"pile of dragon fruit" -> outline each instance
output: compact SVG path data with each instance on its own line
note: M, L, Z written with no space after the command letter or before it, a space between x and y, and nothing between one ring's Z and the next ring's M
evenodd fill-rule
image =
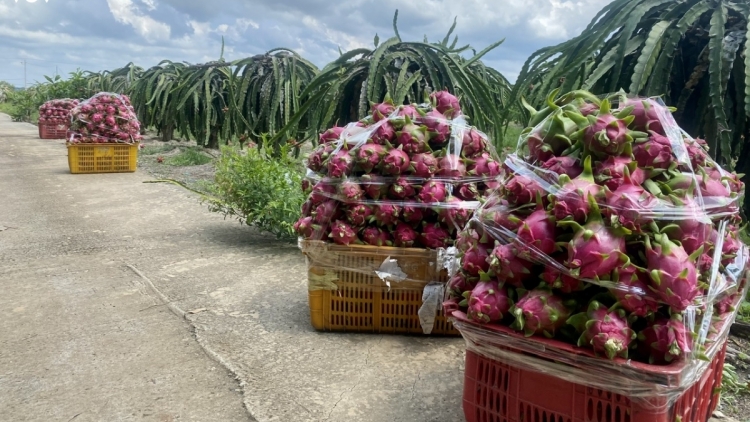
M746 287L748 251L738 237L740 219L737 201L744 188L737 175L724 170L708 157L706 143L682 132L672 118L671 111L658 100L617 95L601 100L586 92L578 90L555 99L556 92L550 95L546 109L534 110L529 127L522 133L517 153L510 155L504 164L500 187L478 210L457 241L461 266L449 282L450 299L444 304L449 311L459 310L476 323L505 325L526 335L563 340L610 359L627 358L658 365L678 361L689 356L700 356L703 339L714 329L703 318L716 322L731 311Z
M302 216L293 228L304 239L331 241L340 245L361 244L380 246L439 248L452 245L458 231L464 227L488 190L498 187L496 179L500 173L501 166L487 136L467 123L458 99L447 91L431 93L429 104L396 106L389 100L371 106L371 115L342 127L334 127L321 134L319 145L307 158L308 176L303 182L303 191L310 196L302 208Z
M125 143L132 144L142 139L140 132L140 124L128 96L114 93L101 92L77 105L71 112L72 120L67 139L72 143Z
M66 125L70 123L70 111L78 105L79 101L75 99L56 99L45 102L39 109L39 118L38 123L41 124Z

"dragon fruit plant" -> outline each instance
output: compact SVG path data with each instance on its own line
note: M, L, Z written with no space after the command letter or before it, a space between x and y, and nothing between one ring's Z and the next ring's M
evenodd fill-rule
M135 111L127 96L118 94L102 92L78 104L70 111L71 123L68 136L68 140L73 143L125 143L130 144L138 142L142 137L140 133L140 123L137 118Z
M487 198L458 235L456 245L460 262L448 285L450 304L474 323L504 325L524 336L552 337L586 349L602 359L634 359L659 366L700 355L705 348L695 340L718 335L716 327L700 334L701 327L729 320L742 293L750 266L748 248L737 238L742 224L737 203L744 189L740 175L726 171L709 158L705 141L691 139L677 128L670 114L673 110L652 99L630 99L618 94L602 100L582 90L556 97L552 93L544 110L532 110L530 124L522 133L518 149L499 169L499 187ZM454 170L495 172L480 161L480 155L454 157ZM471 137L464 137L463 143L472 147Z
M415 247L435 249L453 246L457 235L470 219L474 210L496 188L503 169L486 135L467 124L466 117L462 115L459 99L445 90L431 93L428 104L397 105L388 97L381 103L371 103L370 114L359 121L330 128L319 134L319 143L307 157L308 174L302 189L309 197L294 228L302 238L327 240L341 244L364 244L376 246Z

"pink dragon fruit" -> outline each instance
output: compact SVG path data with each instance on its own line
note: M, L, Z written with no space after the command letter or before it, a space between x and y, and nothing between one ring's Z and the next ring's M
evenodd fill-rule
M735 226L729 225L727 227L722 246L722 255L721 264L726 266L734 261L741 247L741 242L736 238L737 229ZM709 240L713 245L717 245L719 233L717 230L712 230L709 236Z
M597 355L603 353L611 360L618 357L627 359L629 346L636 339L637 335L630 327L624 309L610 310L605 306L594 300L589 305L587 312L575 315L568 319L568 323L572 325L583 325L585 329L578 341L578 347L591 346ZM583 324L574 320L581 320Z
M413 175L417 177L430 178L438 171L438 161L431 152L426 152L413 155L411 158L410 170Z
M479 213L479 217L484 224L494 228L503 228L511 232L517 232L517 231L523 223L523 220L517 215L512 212L508 206L500 205L495 207L491 207L484 209L480 209Z
M440 224L438 223L431 224L425 223L419 236L419 240L422 245L428 248L432 248L434 249L447 247L450 243L450 232Z
M546 264L541 276L542 280L551 288L559 291L563 293L570 293L582 290L587 286L585 282L577 278L571 276L560 270L557 266L549 265ZM553 255L552 257L559 265L561 267L565 268L565 255Z
M602 195L602 187L596 184L592 173L591 160L591 155L584 160L584 172L576 178L571 180L567 175L560 175L559 180L561 187L557 192L552 194L554 198L552 212L557 220L563 220L567 218L571 218L575 221L581 223L585 222L590 208L588 201L589 194L596 198Z
M395 111L395 107L392 101L388 97L383 103L371 104L372 117L375 123L380 121L387 118Z
M398 119L397 122L401 122L402 120L407 118L413 121L419 118L420 116L418 109L413 105L400 105L397 110L397 117L401 119Z
M701 166L705 166L708 161L708 155L707 151L708 147L706 141L702 139L697 138L693 140L686 139L685 143L687 150L688 155L690 159L691 163L694 168Z
M472 158L485 152L487 152L487 141L486 137L475 129L471 129L464 133L462 140L462 146L461 155L467 158Z
M396 135L396 131L392 124L388 121L386 121L381 124L374 130L370 136L370 139L373 143L381 145L386 145L395 139Z
M390 204L381 204L375 206L374 210L374 214L372 218L378 224L382 226L389 226L393 225L397 223L401 213L401 208L396 205Z
M112 116L107 116L104 121L108 126L110 126L114 127L116 124L115 118Z
M594 178L597 183L606 186L611 192L615 190L624 183L624 176L627 171L631 180L638 185L642 184L646 178L646 174L642 169L638 167L638 163L634 161L629 157L619 156L610 156L604 161L597 162L594 174Z
M480 243L477 242L472 244L464 253L462 260L462 269L470 276L479 276L481 271L485 273L489 270L489 261L488 263L489 253L487 247Z
M394 238L394 245L398 247L413 247L419 235L412 227L405 223L399 222L397 225L393 234Z
M346 216L349 223L356 227L360 227L364 226L372 215L373 214L373 210L371 206L364 204L352 204L346 207Z
M309 239L313 237L315 231L315 227L312 217L307 216L299 219L293 226L294 231L299 235L305 238L305 239Z
M360 201L364 197L364 192L358 183L353 182L348 180L344 180L341 184L338 185L338 192L343 202L351 203Z
M421 189L418 195L419 200L424 203L434 203L443 202L446 198L446 189L445 185L446 184L432 180L426 183Z
M476 183L463 183L456 186L457 187L456 196L461 199L465 201L472 201L477 199L480 195L478 188Z
M313 186L311 195L310 196L310 200L316 205L335 197L337 190L337 186L338 185L323 181L320 181Z
M356 163L362 170L368 173L377 167L381 162L386 153L386 149L384 146L377 144L366 144L361 147L357 153L357 158Z
M472 320L482 323L499 322L510 309L511 305L511 301L508 295L507 289L503 287L499 287L497 281L480 281L468 294L468 304L467 317Z
M609 102L605 99L600 106L600 110L597 116L591 115L587 116L588 124L583 133L583 142L585 147L599 156L616 155L629 155L633 139L627 127L629 123L633 120L633 116L622 117L610 114ZM573 117L572 113L567 115Z
M386 196L389 188L389 186L385 178L379 175L373 174L365 174L359 179L365 192L368 197L374 200L378 200Z
M651 223L653 220L649 215L650 211L654 209L658 204L658 200L649 192L645 190L634 182L630 177L626 168L622 181L624 182L613 192L606 190L605 194L607 207L606 214L609 215L614 227L622 227L635 232L641 232L641 226Z
M674 160L670 139L653 131L650 135L646 140L636 142L633 148L633 155L639 167L647 168L667 169Z
M390 186L388 194L390 198L394 199L401 200L415 196L416 192L414 182L410 182L408 178L402 176L397 178L394 183Z
M570 156L563 156L561 157L552 157L542 163L541 167L545 169L561 175L565 174L571 179L575 178L581 174L583 170L578 159Z
M96 113L91 116L91 119L93 123L100 123L102 122L104 118L102 114L98 113Z
M315 204L313 203L311 199L308 198L302 205L301 208L301 216L304 217L312 215L312 211Z
M336 218L341 214L341 210L339 208L339 202L335 200L327 200L327 201L320 203L312 212L313 219L314 223L322 225L327 224L331 221Z
M660 129L660 133L664 134L660 122L659 115L657 109L661 108L667 115L670 111L665 107L650 99L627 99L621 104L622 108L633 106L633 110L630 114L635 117L632 123L634 130L645 132L652 130Z
M408 155L417 154L426 152L430 150L428 143L429 135L425 126L419 126L413 123L411 119L407 116L406 118L406 123L400 131L396 132L396 142Z
M484 236L480 236L478 231L471 227L467 227L467 229L459 232L455 241L455 246L459 252L463 252L468 250L476 244L482 243L487 244L489 241L489 239L483 239Z
M622 308L633 315L640 317L645 317L658 311L659 305L658 301L652 296L648 287L648 275L632 265L627 265L613 270L613 281L617 283L617 287L609 289L610 293L615 297Z
M324 144L331 143L338 141L341 135L345 128L343 127L335 126L325 131L320 134L319 139L320 144Z
M522 223L517 232L518 250L520 257L532 261L540 255L549 255L553 253L556 248L555 242L556 236L556 227L554 219L549 215L543 207L538 206L537 210L531 213Z
M334 178L340 178L348 176L352 171L354 164L354 159L348 149L342 148L337 152L332 154L329 159L327 164L328 176Z
M435 109L449 119L453 119L461 114L461 110L458 98L453 95L449 92L444 90L444 91L433 92L430 96L430 101Z
M510 204L519 206L533 203L538 195L540 195L544 198L547 194L545 190L540 186L538 182L526 176L520 175L515 175L502 187L504 196L505 196Z
M447 154L439 159L438 164L438 170L436 175L447 178L455 178L460 179L466 177L466 167L463 160L458 156L451 154Z
M697 283L698 283L697 272L695 265L697 258L702 252L702 247L689 256L683 247L671 241L665 234L655 234L656 248L653 247L648 236L645 240L646 247L645 254L652 282L651 289L660 296L663 302L667 304L676 311L684 311L692 302L699 293Z
M501 165L491 157L489 153L485 152L480 155L470 160L467 169L467 174L473 176L482 176L497 177L501 172Z
M366 227L362 233L362 238L365 243L369 245L378 246L393 246L393 241L389 233L379 228L375 227Z
M644 356L648 356L649 364L665 364L682 359L685 356L692 350L688 340L689 334L679 314L673 314L670 319L662 317L658 318L642 331L638 335L638 352Z
M358 241L357 235L354 229L350 225L345 222L340 220L337 220L333 222L329 236L329 237L333 239L334 243L342 245L348 245L352 243L357 243Z
M471 215L471 209L464 207L462 199L452 196L448 197L444 206L439 209L438 213L439 221L457 228L458 229L462 229L470 219Z
M425 218L425 213L423 208L415 206L407 205L403 206L402 213L402 217L405 222L412 224L416 224L422 222Z
M449 292L452 297L462 297L464 292L471 291L476 284L477 278L469 278L462 272L460 271L455 274L451 278L448 283L448 288Z
M390 149L386 154L381 163L381 169L385 174L397 176L408 171L410 164L410 159L407 153L403 151L402 147L400 146L397 148Z
M511 309L511 313L517 318L511 326L514 330L524 331L526 336L538 335L541 334L547 337L553 337L556 330L563 326L566 322L570 315L570 311L565 307L561 298L553 294L550 289L540 288L526 292Z
M445 115L434 109L423 115L420 121L427 129L429 134L429 142L434 145L439 146L443 146L450 138L451 129L448 120Z
M490 272L496 276L499 282L509 284L516 287L523 287L523 281L529 278L531 274L531 270L534 264L531 262L519 257L517 247L512 244L502 244L496 241L496 245L490 256Z
M725 296L714 304L714 308L718 315L722 315L735 310L733 304L737 297L737 293L729 295Z
M568 257L567 266L572 269L572 274L582 278L596 278L608 275L628 257L623 253L626 249L625 238L619 235L612 229L604 225L599 208L594 200L593 196L589 195L589 204L590 208L587 223L582 227L575 221L559 221L559 225L574 227L575 233L568 245Z
M528 134L526 141L532 158L542 162L546 161L554 156L559 156L563 154L566 149L573 145L570 138L578 129L575 121L570 118L559 113L557 113L546 119L542 126Z
M591 103L584 103L578 107L580 112L583 116L587 116L593 114L597 114L599 110L599 106L597 104ZM573 177L575 176L570 176Z

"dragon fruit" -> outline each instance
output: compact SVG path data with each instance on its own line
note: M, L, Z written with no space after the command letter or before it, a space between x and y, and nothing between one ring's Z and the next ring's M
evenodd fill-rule
M418 109L413 105L400 105L397 110L397 115L398 119L395 121L400 124L405 122L405 119L414 120L418 119L420 116Z
M624 182L613 192L606 190L605 194L607 207L606 212L610 217L614 227L622 227L635 232L641 232L641 227L654 221L648 214L658 205L658 200L649 192L645 190L631 179L626 167L622 181Z
M695 264L697 257L702 253L703 247L695 251L693 255L689 255L682 246L674 243L665 234L654 234L657 245L653 248L649 237L644 238L646 247L645 253L652 284L651 289L660 296L663 302L667 304L676 311L684 311L692 302L699 293L697 285L698 281Z
M388 121L384 121L370 134L370 139L373 143L381 145L386 145L395 139L396 131L392 124Z
M447 117L438 111L433 109L422 116L421 123L427 128L429 135L429 142L434 145L438 146L442 146L450 139L451 129Z
M299 219L293 226L293 230L299 235L307 239L309 239L313 237L315 230L315 226L312 217L308 216Z
M473 176L486 176L497 177L501 172L501 165L491 157L489 153L485 152L480 155L470 160L467 169L467 174Z
M411 164L410 170L413 175L417 177L430 178L438 171L438 160L431 152L426 152L413 155L410 160Z
M718 315L722 315L729 312L733 312L736 308L732 305L736 299L737 295L736 293L734 294L725 296L714 304L714 308Z
M482 244L477 242L472 244L464 253L462 260L462 268L469 276L479 276L481 271L485 273L489 270L489 261L488 263L489 254L488 249Z
M393 225L397 223L400 216L402 210L399 206L391 204L382 204L374 206L374 214L372 218L378 224L382 226L389 226Z
M565 114L576 121L580 126L584 126L583 133L583 143L586 148L598 156L619 155L629 155L632 145L633 137L627 127L634 117L632 116L624 116L622 112L617 115L610 114L610 105L608 100L604 100L601 104L600 109L597 115L590 115L586 117L572 113Z
M597 104L591 103L584 103L578 107L581 114L581 115L586 116L593 114L597 114L599 110L599 106Z
M464 163L464 160L457 156L452 154L447 154L439 159L438 164L438 170L436 174L439 176L449 178L455 178L460 179L466 177L466 167Z
M302 217L311 216L312 214L312 210L315 204L314 204L312 200L308 198L302 205L301 208L301 215Z
M693 140L686 139L685 143L687 150L688 155L690 159L691 163L694 168L701 166L705 166L708 161L708 155L707 151L708 147L706 141L702 139L697 138Z
M366 144L359 148L357 152L357 158L356 163L362 170L368 173L377 167L381 162L386 153L386 148L381 145L373 143L374 144Z
M576 178L571 180L566 174L559 177L559 182L562 187L555 193L551 194L554 198L552 212L557 220L563 220L567 218L571 218L575 221L581 223L585 222L590 208L588 201L589 194L596 198L602 194L602 187L596 184L592 173L591 158L589 155L584 161L584 172Z
M650 99L627 99L621 105L623 108L633 106L633 109L630 114L634 117L632 124L632 126L635 130L643 132L654 131L664 134L660 119L659 117L658 108L662 108L666 115L670 111L665 107Z
M318 205L312 212L313 220L316 224L327 224L331 221L339 216L341 212L339 208L339 202L335 200L331 199L323 202Z
M408 171L410 164L410 159L408 154L404 152L401 146L389 150L384 157L381 163L381 169L385 174L397 176Z
M362 204L353 204L346 207L346 213L347 221L356 227L360 227L365 226L369 219L373 215L373 210L370 205Z
M531 270L534 264L531 262L519 257L517 247L512 244L502 244L496 241L496 245L490 256L490 272L495 275L499 282L509 284L516 287L523 287L523 281L529 278L531 274Z
M415 224L422 222L425 218L425 210L420 207L409 205L404 205L402 211L402 217L404 221L408 223Z
M582 278L596 278L610 274L623 260L627 261L625 238L619 235L612 229L604 225L599 208L594 200L593 196L589 195L589 204L590 208L587 223L582 227L575 221L559 221L557 225L570 226L574 227L575 233L568 245L568 257L567 266L572 269L572 274Z
M652 131L648 139L642 141L636 142L633 148L633 155L639 167L646 168L667 169L674 160L672 150L671 141L667 137Z
M453 95L449 92L444 90L444 91L433 92L430 96L430 101L435 109L449 119L453 119L461 114L461 110L458 98Z
M542 162L546 161L553 157L562 155L564 151L572 145L571 137L578 129L575 121L565 116L560 113L556 113L545 120L541 127L529 133L526 139L531 157Z
M465 201L472 201L477 199L480 195L478 188L476 183L463 183L456 186L457 188L456 193L455 191L456 196Z
M394 239L394 245L398 247L413 247L419 235L412 227L407 224L399 221L393 233Z
M591 346L596 354L604 353L611 361L616 357L627 358L629 345L636 339L637 335L629 326L624 309L610 310L596 300L590 302L587 312L569 317L568 323L575 326L582 325L585 329L577 342L579 347Z
M461 155L467 158L472 158L487 151L487 142L486 137L476 130L475 129L471 129L464 133L462 140L462 146Z
M347 245L358 242L357 235L355 231L350 225L345 222L340 220L337 220L333 222L329 236L329 237L333 239L334 243L342 245Z
M394 112L396 108L391 100L388 97L383 103L371 104L372 117L374 122L378 122L389 117Z
M477 279L475 278L471 279L467 278L463 272L459 271L451 277L448 283L448 289L452 297L462 297L463 293L472 290L476 284Z
M547 337L553 337L556 330L563 326L570 315L570 311L565 306L561 298L553 294L551 290L543 288L527 291L511 309L511 313L517 318L511 326L514 330L524 331L525 335L529 336L542 334Z
M525 259L532 260L540 253L544 255L549 255L553 253L556 248L555 242L556 236L556 228L554 220L540 205L538 209L530 214L522 223L517 232L517 240L519 244L519 256ZM531 246L535 249L533 252Z
M332 178L340 178L348 176L352 171L354 164L354 159L347 148L342 148L336 152L329 158L327 166L328 170L328 176Z
M637 167L638 163L634 161L629 157L619 156L611 156L602 162L597 162L594 173L596 182L607 187L611 191L615 190L624 183L624 176L627 171L630 178L635 184L639 185L643 183L646 178L646 174L641 168Z
M421 189L418 195L419 200L424 203L434 203L443 202L446 198L447 194L445 184L437 181L431 180L426 183Z
M348 203L357 202L363 198L364 192L358 183L353 182L348 180L345 180L338 185L338 192L342 201Z
M434 249L446 247L450 244L450 232L439 223L429 224L425 223L421 234L420 232L419 239L420 243L425 247Z
M673 314L671 318L659 317L646 328L638 334L638 352L647 357L650 364L666 364L681 359L692 350L688 338L689 334L679 314Z
M455 247L460 251L464 251L468 250L477 244L482 243L487 243L487 239L482 239L483 237L474 228L468 227L467 229L460 232L458 234L455 241ZM480 242L481 239L484 242Z
M538 182L526 176L520 175L515 175L502 187L504 196L505 196L510 204L519 206L533 203L538 195L545 197L547 192L540 186Z
M408 178L402 176L397 178L394 183L390 187L388 193L389 197L393 199L401 200L415 196L416 192L414 182L410 182Z
M541 276L542 280L551 288L566 293L583 290L587 285L584 281L571 276L560 270L560 267L565 268L565 255L555 255L551 257L559 264L559 266L549 265L546 264Z
M500 205L479 210L479 217L484 224L497 229L501 228L514 233L518 230L523 223L523 220L517 215L512 212L508 206L504 205Z
M430 148L428 144L429 136L426 126L419 126L413 123L411 119L407 115L406 119L406 123L400 131L396 132L396 144L402 147L403 151L410 155L430 151Z
M362 233L362 239L366 244L376 246L393 246L393 240L391 236L388 232L381 229L377 227L366 227Z
M509 311L511 306L511 301L508 295L507 289L498 286L498 282L494 281L480 281L468 294L468 308L467 315L469 319L482 323L487 323L499 321L503 318L503 315Z
M311 195L310 196L310 200L316 205L335 197L337 190L337 185L324 181L320 181L313 186Z
M332 143L338 141L341 135L345 128L343 127L335 126L331 128L320 134L319 139L320 144Z
M565 174L571 179L575 178L581 174L583 170L578 159L570 156L564 156L560 157L552 157L542 163L541 167L546 170L548 170L561 175Z
M645 317L658 311L659 305L658 301L652 296L648 287L648 275L632 265L627 265L613 270L613 281L617 283L617 287L609 289L610 293L615 297L622 308L633 315L640 317Z
M373 174L364 174L360 179L361 184L365 192L368 197L374 200L378 200L386 196L389 188L389 186L385 178L379 175Z
M452 196L447 198L445 205L439 209L438 214L439 220L444 223L449 224L461 230L469 220L471 216L471 210L463 206L463 201L456 197Z

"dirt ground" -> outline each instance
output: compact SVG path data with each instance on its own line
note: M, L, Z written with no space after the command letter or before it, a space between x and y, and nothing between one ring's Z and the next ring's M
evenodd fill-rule
M732 365L737 375L737 383L750 387L750 355L750 325L747 325L747 335L730 335L725 364ZM750 422L750 393L739 394L735 395L725 391L722 396L722 402L719 410L726 415L736 418L742 422ZM725 378L724 383L726 388L727 381Z

